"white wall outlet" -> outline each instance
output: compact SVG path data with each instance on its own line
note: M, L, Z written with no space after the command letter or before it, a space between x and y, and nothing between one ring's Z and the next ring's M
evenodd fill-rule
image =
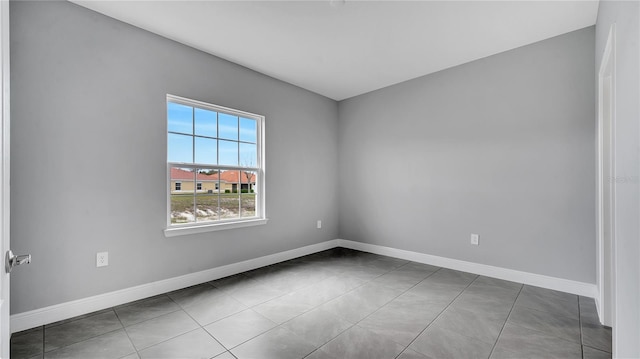
M322 227L322 222L321 220L317 220L317 229L321 229Z
M108 252L98 252L96 256L96 267L99 267L108 266Z
M470 243L473 245L479 245L479 234L471 234Z

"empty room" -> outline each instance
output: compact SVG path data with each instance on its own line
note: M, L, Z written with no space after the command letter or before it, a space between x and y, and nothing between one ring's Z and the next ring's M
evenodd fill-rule
M0 2L0 71L2 87L2 161L0 179L2 272L0 286L0 358L27 359L43 358L430 359L449 358L640 358L640 1L381 1L337 0L300 1L82 0L4 0Z

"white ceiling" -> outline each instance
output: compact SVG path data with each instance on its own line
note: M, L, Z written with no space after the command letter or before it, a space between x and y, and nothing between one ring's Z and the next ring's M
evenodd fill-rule
M340 100L545 39L595 24L598 7L598 1L360 1L355 0L295 1L206 1L178 0L135 1L71 0L77 4L271 76L336 100Z

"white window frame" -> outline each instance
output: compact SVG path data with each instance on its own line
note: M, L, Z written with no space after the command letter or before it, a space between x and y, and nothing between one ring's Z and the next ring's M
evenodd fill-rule
M167 224L164 230L165 236L169 237L245 227L266 224L268 220L266 216L265 169L265 120L264 116L186 98L168 94L166 98L166 103L171 102L189 106L256 120L257 124L257 167L228 166L192 163L172 162L167 161L167 181L166 192L167 204L166 208ZM248 218L242 218L224 219L215 221L178 224L171 224L171 167L225 170L234 170L251 171L257 173L257 181L255 185L256 203L256 216ZM168 113L165 117L165 126L167 123ZM168 156L168 141L166 149ZM194 186L198 184L194 179ZM168 127L165 133L169 134Z

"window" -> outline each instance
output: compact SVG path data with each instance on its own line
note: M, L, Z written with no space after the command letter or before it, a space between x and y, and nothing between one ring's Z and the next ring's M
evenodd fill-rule
M167 95L167 162L169 187L168 196L167 235L179 234L179 230L187 229L186 233L190 233L266 223L264 204L264 175L263 138L264 117L253 114L174 96Z

